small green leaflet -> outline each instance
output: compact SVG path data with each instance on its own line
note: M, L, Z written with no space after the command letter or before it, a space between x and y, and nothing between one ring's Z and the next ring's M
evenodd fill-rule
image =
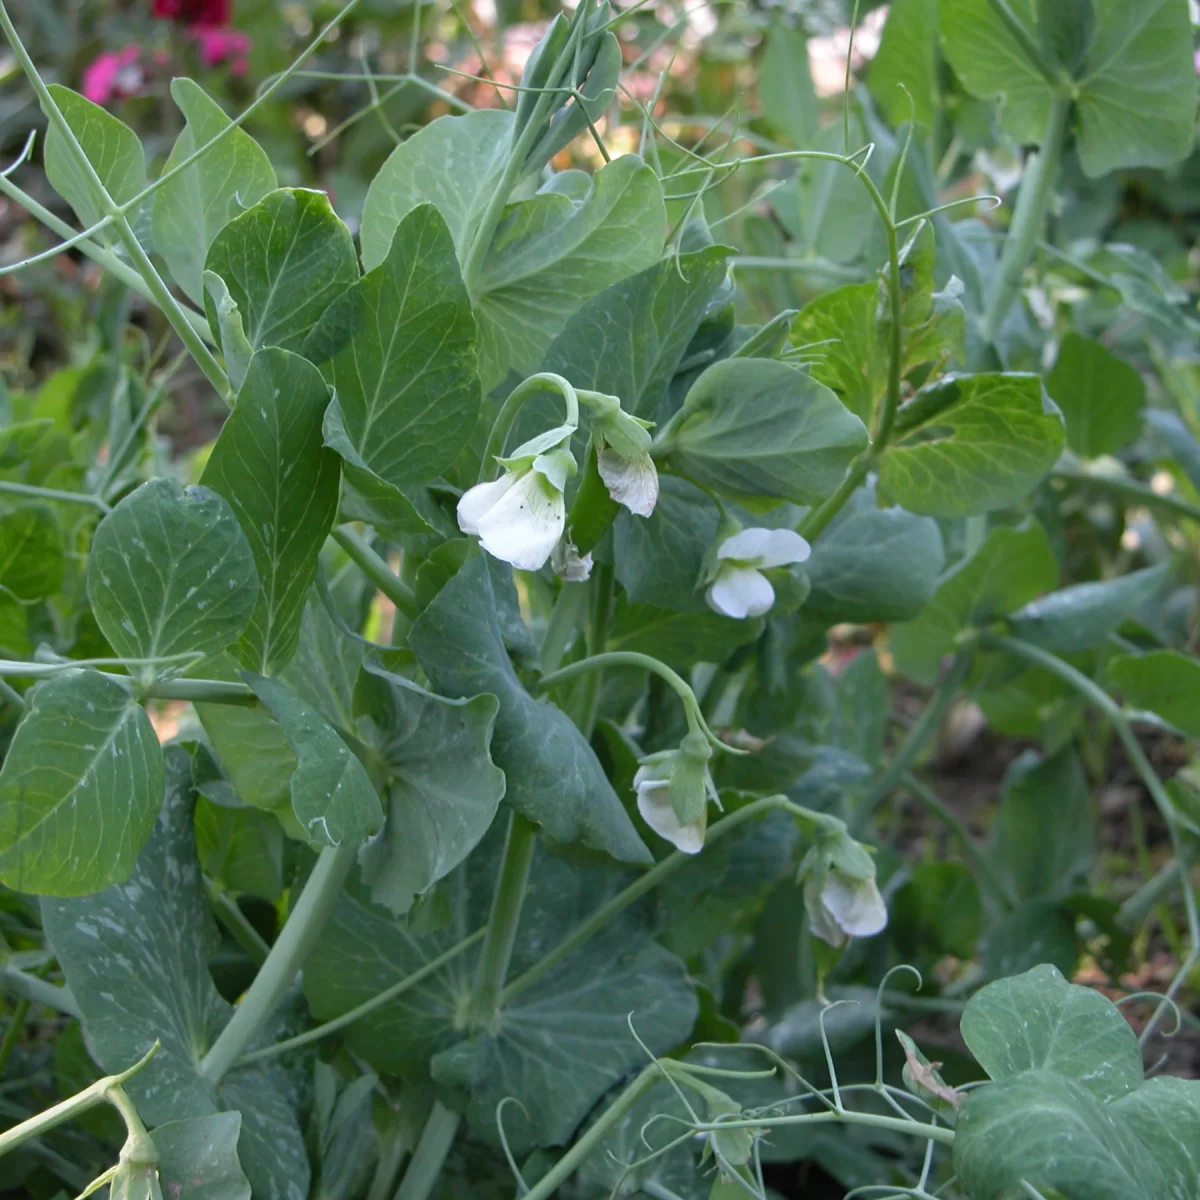
M506 802L540 826L551 840L565 844L580 841L623 862L647 862L650 856L604 774L592 750L568 716L552 704L532 698L522 686L512 666L502 638L492 580L484 556L476 555L451 579L413 625L409 643L438 692L454 697L468 697L491 691L501 702L492 741L492 755L507 778Z
M20 505L0 514L0 593L20 603L29 603L51 595L62 585L66 550L61 529L52 507L41 502Z
M1046 390L1062 411L1065 419L1067 445L1084 459L1115 453L1136 438L1141 430L1146 387L1139 372L1100 343L1071 332L1062 340L1054 366L1046 380Z
M94 671L70 670L39 684L29 693L27 707L0 771L0 879L14 889L56 896L84 895L128 878L142 845L150 834L163 797L164 778L163 757L155 730L124 684Z
M192 829L191 767L186 750L175 746L168 751L166 797L155 828L128 882L76 900L41 899L42 917L47 936L82 1013L87 1038L103 1070L117 1073L138 1060L157 1039L161 1048L148 1065L125 1085L145 1122L152 1126L234 1110L242 1114L237 1154L258 1200L306 1200L311 1173L286 1069L271 1063L233 1070L217 1089L198 1073L199 1064L233 1011L214 986L207 967L220 943L207 906Z
M231 123L218 103L189 78L175 78L170 85L171 95L187 121L162 169L164 174L218 135L224 135L200 160L160 186L153 199L152 224L155 244L182 290L195 304L204 305L203 276L206 254L217 233L232 219L255 204L276 187L276 175L265 152L241 127L227 131Z
M145 188L148 182L143 148L136 134L115 116L68 88L52 83L49 91L108 194L118 204L126 203ZM45 172L51 186L70 204L85 227L96 223L106 214L107 206L94 183L76 162L55 122L49 120L45 148ZM144 207L127 218L136 225ZM102 234L105 240L113 240L112 228Z
M174 656L215 654L237 639L250 621L258 597L258 576L251 548L229 504L215 492L201 486L182 487L172 479L154 479L127 496L101 522L94 537L87 567L87 590L98 625L119 656L131 659L168 658Z
M919 514L943 517L978 515L1022 500L1055 464L1065 440L1062 418L1047 400L1040 377L1034 375L994 374L947 377L921 391L899 414L896 439L886 450L880 472L880 488L904 507Z
M245 342L254 350L270 345L296 351L328 306L360 277L351 234L333 211L324 192L285 188L274 191L223 227L210 246L204 267L221 278L239 315ZM205 305L211 327L216 331L233 321L228 313L220 320L211 288L206 288Z
M378 795L362 763L323 717L280 683L246 672L243 676L280 725L298 764L291 778L290 788L293 812L310 840L317 846L359 845L383 825L383 814Z
M1129 708L1152 712L1190 737L1200 737L1200 662L1184 654L1170 650L1160 650L1141 655L1128 654L1116 656L1108 665L1108 674Z
M401 677L368 663L359 678L355 700L363 736L377 747L388 765L387 819L381 836L364 848L360 860L373 900L400 916L409 911L414 901L461 863L487 833L505 791L505 774L492 763L489 748L498 708L496 697L488 694L453 701L432 694Z
M866 427L831 392L804 373L773 359L733 358L714 364L693 385L671 429L665 435L665 451L678 471L695 482L734 497L774 497L804 504L822 500L838 487L853 457L867 445Z
M217 1113L159 1125L153 1130L152 1139L159 1156L157 1168L162 1195L173 1200L251 1200L251 1187L238 1159L237 1152L242 1120L239 1112Z
M257 602L247 628L231 651L243 666L273 676L290 661L300 636L300 624L320 552L336 517L340 471L338 457L322 443L322 424L331 393L318 371L306 360L279 348L259 350L252 358L236 404L212 450L200 480L229 503L253 552L259 582Z
M481 400L475 348L475 324L448 228L435 206L423 204L409 212L399 225L386 258L330 306L303 345L304 356L319 367L335 393L342 428L360 460L371 473L392 487L431 481L453 462L474 431Z

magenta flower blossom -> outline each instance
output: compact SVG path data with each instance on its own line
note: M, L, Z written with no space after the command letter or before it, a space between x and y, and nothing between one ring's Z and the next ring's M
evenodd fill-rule
M214 67L227 62L231 73L235 75L244 74L247 68L247 55L252 45L251 38L244 33L233 28L201 26L197 25L190 30L191 35L197 42L201 58L206 66Z
M138 94L144 83L144 73L140 64L140 47L131 44L118 51L106 51L97 56L82 72L81 92L87 99L98 105L107 105L111 100L124 98Z

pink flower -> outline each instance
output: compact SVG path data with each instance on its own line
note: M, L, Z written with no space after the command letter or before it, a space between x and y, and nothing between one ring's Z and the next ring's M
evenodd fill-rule
M244 74L247 68L247 56L252 44L249 36L235 29L224 27L194 26L189 32L197 42L201 58L206 66L213 67L228 61L231 73L237 75Z
M82 72L82 93L89 100L99 105L105 105L113 99L120 99L135 95L141 90L144 82L144 73L139 62L140 48L132 44L119 51L110 51L99 54Z

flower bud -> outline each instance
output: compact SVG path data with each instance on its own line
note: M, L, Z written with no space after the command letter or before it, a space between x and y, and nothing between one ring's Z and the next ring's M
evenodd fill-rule
M580 397L592 411L592 433L597 449L597 469L612 498L635 515L646 517L651 515L657 503L659 488L657 469L650 454L651 439L648 431L652 424L622 411L618 398L598 393L580 393Z

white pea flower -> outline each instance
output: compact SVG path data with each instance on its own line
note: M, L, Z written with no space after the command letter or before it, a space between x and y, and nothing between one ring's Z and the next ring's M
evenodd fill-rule
M887 909L873 874L865 879L855 877L831 866L820 879L817 872L810 876L805 885L804 896L812 933L831 946L841 947L849 937L869 937L881 932L887 925Z
M716 802L718 797L708 769L712 748L702 733L694 732L685 736L679 748L655 753L643 758L634 779L639 814L654 831L684 853L695 854L703 848L707 822L707 807L710 800Z
M526 442L507 457L496 459L505 469L499 479L474 486L461 497L457 509L458 525L464 533L478 536L485 551L521 570L538 570L547 562L562 536L566 521L564 491L567 480L577 469L568 446L575 427L561 426Z
M653 424L624 412L617 397L588 392L579 396L593 411L592 435L596 443L598 472L612 499L635 515L647 517L653 513L659 494L658 472L650 453L651 439L648 430Z
M794 531L787 529L747 528L722 541L716 552L716 570L706 594L709 605L717 612L729 617L739 619L762 616L770 610L775 600L774 587L761 571L765 569L801 563L808 559L811 549L807 541Z

